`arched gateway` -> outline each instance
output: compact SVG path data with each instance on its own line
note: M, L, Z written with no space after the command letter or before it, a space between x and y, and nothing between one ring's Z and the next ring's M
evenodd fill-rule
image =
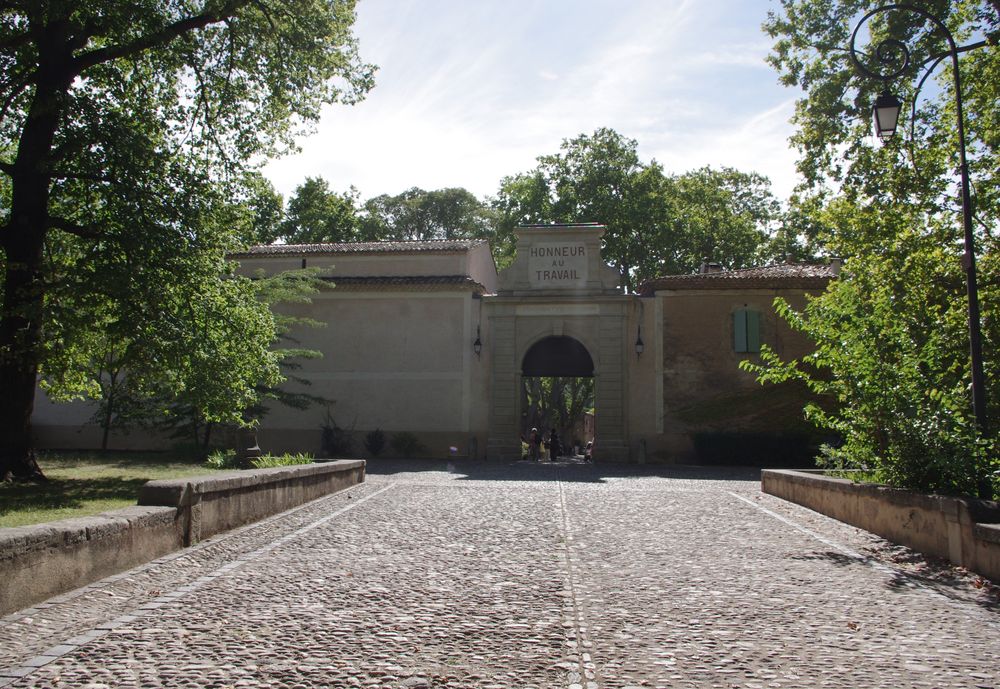
M525 226L517 230L517 260L500 275L496 296L483 297L483 318L488 328L492 362L488 425L487 458L506 459L520 457L521 381L524 376L594 376L600 460L628 460L626 398L630 351L636 357L628 326L637 307L635 298L621 293L618 274L602 262L599 244L605 228L597 224Z
M573 338L562 335L554 335L543 338L529 348L522 361L521 374L525 377L594 377L594 365L593 360L585 346Z

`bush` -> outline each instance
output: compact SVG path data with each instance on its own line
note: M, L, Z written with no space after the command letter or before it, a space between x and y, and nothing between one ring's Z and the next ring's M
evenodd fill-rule
M394 434L390 444L391 448L400 456L406 458L411 458L417 455L426 453L427 449L423 446L414 434L405 431Z
M375 429L366 434L364 441L364 447L372 457L377 457L382 453L385 448L386 444L385 434L379 429Z
M306 464L311 464L314 460L313 455L306 453L286 453L280 456L266 455L252 460L251 465L255 468L268 468Z
M223 450L219 449L211 452L208 456L205 462L206 467L215 470L234 469L239 468L237 465L237 456L235 450Z
M745 360L740 366L757 374L761 382L805 381L812 391L835 402L825 408L813 403L805 409L807 418L843 439L836 451L828 450L820 458L820 465L840 469L866 469L880 480L893 486L924 492L971 495L995 490L995 486L980 486L997 470L1000 442L994 425L979 439L968 401L968 344L962 280L956 262L939 264L937 254L929 257L909 256L916 267L904 269L886 258L869 256L852 259L853 270L830 285L825 294L811 300L801 313L779 298L775 304L778 313L815 343L815 352L798 360L784 361L764 345L760 365ZM995 321L985 320L987 341L1000 340ZM997 356L988 349L987 372L997 371ZM998 396L994 387L990 402L995 410Z

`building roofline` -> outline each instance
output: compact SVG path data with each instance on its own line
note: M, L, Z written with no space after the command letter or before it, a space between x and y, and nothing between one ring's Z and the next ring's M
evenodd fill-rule
M323 243L309 244L277 244L254 246L242 251L229 254L230 258L256 258L276 256L331 255L356 254L391 254L464 253L481 245L489 246L486 239L461 239L459 240L419 240L372 242Z
M645 281L640 285L639 294L643 296L650 296L659 291L670 290L757 289L824 289L831 279L835 278L839 271L834 264L775 264L768 266L704 273L664 276Z
M428 276L328 276L321 279L332 284L335 291L389 291L399 289L417 291L445 291L452 290L471 291L476 294L481 295L488 294L485 286L466 275L457 275L439 276L432 275Z

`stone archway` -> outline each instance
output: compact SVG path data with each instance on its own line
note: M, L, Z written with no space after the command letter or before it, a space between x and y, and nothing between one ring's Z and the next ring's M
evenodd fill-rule
M600 239L605 229L598 225L554 225L517 228L517 256L513 264L501 273L497 294L483 298L483 311L490 337L490 380L487 458L508 460L520 458L521 396L522 376L537 372L551 376L585 369L595 382L595 403L599 417L596 443L600 460L627 461L627 354L633 348L629 339L628 320L633 296L623 294L618 286L619 276L600 260Z
M593 359L585 346L574 338L563 335L551 335L543 338L531 346L522 358L521 375L528 377L545 377L549 376L572 377L594 377Z
M522 357L519 380L519 413L521 421L519 429L526 439L534 427L557 432L565 448L575 446L583 447L594 435L586 433L585 413L594 407L596 398L594 386L596 376L594 361L585 345L575 338L564 335L549 335L538 340L530 346Z

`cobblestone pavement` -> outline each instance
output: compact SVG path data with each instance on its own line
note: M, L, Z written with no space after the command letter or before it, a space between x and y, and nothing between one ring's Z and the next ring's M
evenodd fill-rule
M1000 593L982 579L762 493L753 471L539 465L444 465L380 462L371 464L366 483L0 619L0 687L191 687L542 688L581 689L643 687L1000 687Z

